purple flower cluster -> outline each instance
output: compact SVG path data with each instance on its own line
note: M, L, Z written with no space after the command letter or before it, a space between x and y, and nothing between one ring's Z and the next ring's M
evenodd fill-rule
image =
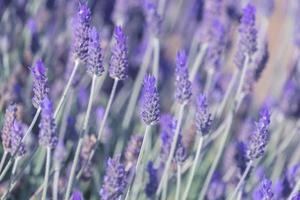
M145 193L148 198L152 198L155 194L156 191L158 187L158 180L159 182L158 174L158 170L154 168L154 165L152 161L149 161L147 165L148 181L145 188Z
M11 146L11 141L12 135L14 131L14 126L16 119L16 113L17 109L15 104L10 104L7 108L5 113L3 126L1 135L2 143L5 152L10 152Z
M198 97L197 102L197 109L195 119L196 126L197 128L197 132L202 135L205 135L209 133L212 125L212 117L208 110L208 106L206 98L206 96L202 94L201 93Z

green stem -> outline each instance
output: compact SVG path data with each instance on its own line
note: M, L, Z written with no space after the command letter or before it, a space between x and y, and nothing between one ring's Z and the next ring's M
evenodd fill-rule
M47 153L46 166L44 180L44 184L42 196L42 200L46 200L47 191L49 178L50 167L51 159L51 151L50 147L47 147Z
M211 88L213 83L213 77L215 72L214 69L209 69L207 72L207 78L205 86L204 91L205 94L209 94Z
M175 200L179 200L180 199L180 195L181 181L181 166L179 163L177 166L177 180L176 193Z
M80 154L84 135L86 135L88 131L88 124L90 116L95 90L95 85L97 77L94 73L92 80L92 84L91 86L89 100L86 114L84 119L83 128L77 145L76 150L74 157L74 160L72 164L70 176L68 181L67 188L65 196L65 200L69 200L75 176L75 174L77 166L79 159Z
M192 184L192 183L195 173L199 159L202 146L203 142L203 136L200 136L197 149L196 154L189 176L186 188L184 193L183 196L182 200L186 200L188 196L190 188Z
M56 164L55 162L55 167L54 167L55 169L53 181L52 196L53 200L58 200L58 185L60 173L60 164L58 161Z
M161 177L162 177L159 184L158 189L156 193L157 197L160 194L165 181L168 181L168 171L172 160L174 155L177 142L179 134L182 121L184 112L185 104L181 104L183 105L180 105L179 115L174 136L171 147L169 156L168 157L163 173Z
M160 47L159 40L158 38L154 36L152 40L153 46L153 74L156 80L158 81L159 79L159 55Z
M234 192L230 195L229 200L233 200L237 194L245 180L252 166L253 161L251 160L250 160L245 171L244 172L238 184L234 190Z
M1 159L0 166L0 173L2 171L5 161L7 157L8 153L7 151L4 151L4 153Z
M205 42L202 46L201 44L201 48L197 55L191 70L190 77L191 82L193 82L200 67L202 63L203 59L204 55L205 56L207 48L207 44Z

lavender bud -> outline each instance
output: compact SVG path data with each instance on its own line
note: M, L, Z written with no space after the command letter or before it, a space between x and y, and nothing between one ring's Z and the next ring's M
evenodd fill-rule
M272 190L272 182L269 180L265 178L261 181L261 182L259 186L254 191L253 196L253 200L273 200L274 198L274 194Z
M88 161L90 154L96 143L96 139L95 135L92 134L92 135L85 137L82 147L82 149L80 155L81 161L84 162Z
M41 116L41 120L39 126L40 130L39 135L39 141L40 145L45 146L52 148L55 148L56 144L57 146L57 142L56 129L55 120L53 117L53 107L52 103L47 96L42 102L42 106L41 104L42 109Z
M154 76L150 75L146 75L144 79L144 84L142 97L141 116L142 119L146 125L152 125L156 124L159 120L160 114L160 108L159 95L156 86L156 81Z
M196 118L195 120L197 131L199 134L204 135L208 134L210 131L212 123L212 115L209 113L208 108L206 96L204 94L200 94L197 100L197 110L195 118Z
M156 5L154 3L147 1L146 0L144 6L145 12L147 25L150 32L151 33L157 37L159 35L160 31L161 23L162 23L162 19L160 15L158 14Z
M186 104L190 99L192 94L191 87L191 82L189 81L189 77L187 63L187 59L185 51L182 50L177 53L176 62L176 80L175 84L176 88L175 96L177 101L181 104Z
M134 162L135 164L137 160L139 155L141 146L143 141L143 137L139 135L135 135L131 136L130 140L126 149L125 154L126 166L130 167L134 165Z
M89 32L91 20L91 13L86 3L82 3L79 7L77 14L74 19L73 28L73 49L74 55L76 59L80 59L81 61L86 62L88 58L89 40Z
M174 160L177 164L182 165L183 163L187 158L187 153L186 149L183 145L182 140L182 135L180 134L177 141L176 149L174 157Z
M11 138L11 154L14 155L18 148L17 156L23 156L26 152L25 145L22 141L23 138L25 133L25 125L18 121L15 121L14 124L14 130L12 131Z
M264 43L263 47L262 48L258 53L259 53L255 63L256 67L255 70L255 76L254 74L255 81L258 81L268 62L269 58L269 56L268 43Z
M16 115L17 109L16 104L10 104L6 109L2 131L1 136L3 147L4 151L9 152L11 148L11 140L12 134L14 130L14 124L16 119Z
M154 165L152 161L149 161L147 165L148 179L148 181L145 188L145 193L148 198L150 198L154 196L156 191L158 187L158 180L159 182L158 175L158 170L154 168Z
M125 166L121 163L120 162L120 158L118 155L115 159L109 158L107 162L106 172L104 177L103 184L101 188L99 193L102 200L117 200L123 195L126 188L128 182L127 177L128 176L126 171L125 170Z
M83 200L82 194L79 190L76 190L72 193L71 200Z
M246 55L250 57L251 58L256 51L257 49L257 30L255 27L255 20L256 10L254 6L250 4L248 4L243 10L243 15L241 19L241 23L239 28L240 36L238 45L238 49L237 53L235 57L235 64L240 68L242 68L243 64L245 61L245 57Z
M260 113L260 117L258 122L254 125L256 126L256 130L251 134L249 143L248 144L247 154L249 159L251 160L256 159L260 157L264 154L266 146L269 141L270 136L269 131L270 118L270 114L268 108L264 106Z
M41 103L46 96L48 95L49 91L49 89L46 74L46 70L44 64L41 60L38 60L35 66L31 68L31 70L33 77L33 90L34 96L33 94L32 102L33 106L37 109L41 106Z
M110 76L111 77L115 79L122 80L126 79L128 75L128 52L127 45L126 36L123 30L120 26L115 27L114 35L115 43L112 49L112 56L111 56L109 72Z
M95 74L96 76L100 76L102 75L104 71L103 60L102 50L100 44L100 38L98 33L95 27L94 27L89 30L89 35L90 41L89 39L88 57L87 64L88 62L87 68L89 69L87 69L90 74Z

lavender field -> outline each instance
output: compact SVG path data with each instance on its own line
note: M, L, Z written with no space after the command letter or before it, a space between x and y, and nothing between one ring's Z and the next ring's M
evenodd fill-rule
M0 200L214 200L300 200L300 0L0 0Z

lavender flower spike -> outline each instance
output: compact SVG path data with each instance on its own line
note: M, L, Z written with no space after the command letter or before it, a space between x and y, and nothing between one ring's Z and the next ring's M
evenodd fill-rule
M150 75L146 75L144 81L144 85L142 101L141 113L141 117L145 124L150 125L156 124L159 120L160 114L160 110L159 95L157 90L154 76Z
M127 78L128 74L128 54L126 36L123 30L119 25L115 29L114 34L115 44L112 49L112 54L110 62L110 67L109 71L110 77L115 78L113 79L123 80Z
M53 106L51 101L50 101L48 97L47 97L43 100L41 108L42 106L41 120L39 126L40 130L39 135L39 141L40 145L46 146L54 149L57 143L56 128L55 121L53 117Z
M239 29L240 35L238 47L238 51L235 57L235 61L236 65L240 68L242 68L245 58L246 55L250 57L251 58L257 50L257 30L255 26L256 18L255 20L256 11L255 7L253 5L249 4L243 9L243 15L241 19L241 23Z
M84 3L80 5L80 6L76 16L75 17L73 25L73 50L75 58L75 59L79 59L84 62L86 62L88 57L89 37L89 32L91 20L91 12L88 7L86 3Z
M90 74L95 74L96 76L100 76L102 75L104 71L103 60L102 50L100 44L100 38L98 33L95 27L94 27L90 29L89 34L89 38L90 38L89 42L88 55L88 66L87 64L88 69L87 69Z
M99 193L102 200L117 200L123 195L126 188L128 182L127 177L127 173L125 170L125 166L121 163L120 162L120 158L118 155L115 159L109 158L107 162L106 172L103 183Z
M33 77L33 90L34 96L33 94L32 102L33 106L37 109L41 106L41 103L46 96L48 95L49 91L47 79L46 74L46 70L44 64L41 60L38 60L35 66L31 68L31 70Z
M186 54L184 50L182 50L177 53L176 62L176 81L175 86L176 84L176 89L175 96L177 101L181 104L186 104L190 99L192 94L191 87L191 83L189 79L189 77L187 65L187 58Z
M256 124L256 129L252 135L250 136L250 140L247 149L247 155L250 160L252 160L256 159L260 157L264 154L265 149L270 137L269 133L270 115L269 111L267 107L264 107L261 111L259 120Z
M23 138L25 133L25 125L22 123L18 121L15 121L14 124L14 129L11 136L11 154L14 155L18 149L17 155L19 156L23 156L26 152L25 148L25 144L22 141Z
M254 191L253 196L253 200L272 200L274 198L274 194L272 190L272 182L269 180L265 178L261 181L261 182L258 188Z
M154 168L154 165L152 161L149 161L147 165L147 170L149 178L148 183L146 185L145 189L145 193L148 198L150 198L154 196L156 191L158 187L158 170Z
M212 123L212 115L209 113L208 108L206 97L205 95L201 94L200 94L197 101L197 110L195 119L197 131L199 134L204 135L208 134L210 130Z
M4 151L6 152L10 152L11 146L11 141L12 133L14 130L14 125L16 118L16 110L17 112L16 104L10 104L6 109L4 120L4 122L1 135L2 142Z

